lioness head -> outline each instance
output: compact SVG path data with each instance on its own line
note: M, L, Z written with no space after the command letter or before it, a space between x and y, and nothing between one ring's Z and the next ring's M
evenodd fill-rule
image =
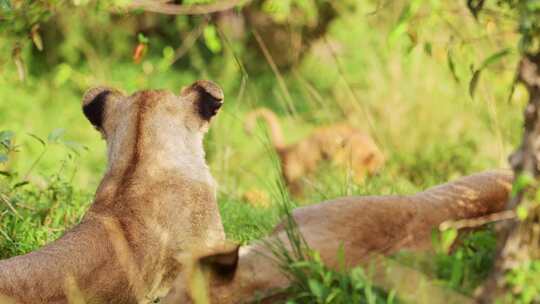
M159 167L160 163L168 167L175 166L175 163L185 165L195 158L204 161L204 152L202 148L202 135L207 131L208 125L223 103L223 90L213 82L203 80L199 80L181 91L179 95L163 90L146 90L127 95L118 90L105 87L98 87L88 90L83 97L83 111L85 115L95 128L99 130L107 142L109 161L109 166L128 162L132 163L137 162L139 166L143 161L150 160L154 167Z

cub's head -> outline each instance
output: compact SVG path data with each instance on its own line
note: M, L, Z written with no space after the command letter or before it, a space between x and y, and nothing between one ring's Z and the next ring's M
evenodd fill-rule
M107 142L110 162L136 157L140 159L144 157L169 161L179 157L202 153L202 137L207 130L210 122L222 105L224 96L221 88L213 82L203 80L199 80L181 91L178 95L168 91L160 90L150 90L138 91L131 95L127 95L117 90L105 87L98 87L88 90L83 97L83 111L85 116L95 128L99 130Z

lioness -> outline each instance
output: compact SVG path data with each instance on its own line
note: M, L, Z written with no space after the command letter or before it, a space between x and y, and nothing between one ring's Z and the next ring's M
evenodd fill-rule
M408 303L473 303L462 295L453 293L450 300L449 293L435 284L429 285L422 274L405 266L386 265L384 257L402 250L423 251L432 249L432 232L442 224L454 221L489 219L496 213L504 210L511 190L512 174L507 171L494 170L475 174L414 194L402 196L394 195L343 197L292 210L292 217L307 244L319 253L326 266L340 271L357 266L370 266L374 282L385 289L398 292L397 297ZM285 290L295 278L286 274L276 258L276 252L289 251L290 257L298 258L298 252L289 241L291 218L285 218L265 240L235 248L200 257L197 263L208 275L208 290L210 303L230 304L245 303L274 303L277 296L283 298ZM163 302L168 304L191 303L193 292L184 281L179 280L172 292ZM283 247L275 245L279 241Z
M106 140L108 152L108 168L97 190L94 201L79 225L66 232L61 238L37 251L0 261L0 302L31 303L148 303L165 294L183 267L177 258L224 241L224 233L216 202L216 186L205 160L203 137L212 118L223 103L223 92L215 83L201 80L184 89L179 96L167 91L150 90L140 91L128 96L115 89L101 87L88 90L83 99L83 111L88 120L99 130Z
M384 156L370 136L347 124L341 123L318 128L312 132L310 136L294 144L285 144L282 131L278 120L275 114L267 108L258 108L248 114L245 124L245 128L248 133L253 133L257 118L262 118L268 124L271 142L279 157L281 165L281 169L285 183L293 195L302 195L302 183L304 178L315 171L323 159L344 167L351 168L355 182L361 182L366 175L375 173L381 168L384 162Z

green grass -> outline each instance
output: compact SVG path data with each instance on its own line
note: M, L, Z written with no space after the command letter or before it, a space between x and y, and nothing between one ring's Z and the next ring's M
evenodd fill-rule
M225 231L228 237L244 244L254 240L260 239L265 236L278 221L278 215L275 210L269 210L254 207L242 201L232 200L222 197L219 204Z

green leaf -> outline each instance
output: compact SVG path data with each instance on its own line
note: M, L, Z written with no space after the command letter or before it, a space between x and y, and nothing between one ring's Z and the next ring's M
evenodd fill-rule
M143 44L147 44L149 43L149 39L142 33L139 33L137 37L138 37L138 42Z
M390 33L389 36L389 40L390 44L395 44L398 38L399 37L406 33L408 24L404 23L398 23Z
M261 7L262 11L266 13L272 17L272 19L278 23L282 23L286 22L291 13L291 7L292 5L291 0L266 0Z
M14 135L14 132L9 130L3 130L5 131L0 131L0 142L5 143L10 143Z
M327 303L335 303L334 301L340 293L344 292L340 289L338 289L334 288L326 298L325 301Z
M428 56L432 56L432 44L430 42L426 42L425 44L424 42L424 51Z
M54 74L54 79L53 79L56 86L61 86L71 79L72 78L73 70L71 66L65 63L62 63L57 66L55 76Z
M469 10L473 15L476 20L478 17L479 12L482 10L484 4L484 0L467 0L467 6L469 9Z
M453 243L457 237L458 233L457 234L457 229L453 228L451 228L446 230L441 233L441 242L442 248L444 252L449 252L449 250Z
M519 193L523 191L526 188L534 184L535 180L535 178L530 174L526 172L519 174L514 181L511 193L511 196L514 197Z
M388 295L387 302L385 303L390 304L395 303L396 296L396 292L395 290L391 290Z
M470 80L469 83L469 94L471 98L474 98L474 96L482 70L478 70L474 71L473 75Z
M29 184L29 182L27 181L21 181L23 182L19 182L13 185L13 189L15 189L23 186Z
M159 61L158 65L158 69L163 72L165 72L170 66L174 61L175 53L174 49L170 46L166 46L163 50L163 56L161 60Z
M203 35L205 43L209 50L214 53L219 53L222 49L221 41L220 40L216 30L215 26L211 25L207 25L203 31Z
M30 133L28 133L28 135L39 142L44 146L46 146L46 142L38 136L34 134Z
M399 37L406 33L409 26L409 22L412 18L417 12L420 7L422 0L412 0L403 8L396 24L389 34L388 39L391 45L395 43Z
M320 283L312 279L309 279L308 281L308 285L310 289L310 291L317 297L315 298L321 299L323 295L323 288Z
M463 251L459 250L455 253L455 258L451 266L451 270L450 285L455 287L459 286L459 285L462 280L464 273Z
M473 75L469 82L469 94L473 99L482 71L489 66L494 64L501 60L504 57L511 53L511 48L507 48L496 52L489 56L485 59L483 61L478 69L474 70Z
M479 70L485 69L487 67L499 61L504 57L510 54L512 50L509 48L505 48L507 49L504 49L494 53L486 58L481 64Z
M516 210L516 212L518 219L522 221L526 219L528 215L528 211L526 207L522 206L518 206Z
M460 82L456 72L455 64L453 58L452 54L450 49L448 49L447 54L447 64L450 71L454 80L458 83Z

